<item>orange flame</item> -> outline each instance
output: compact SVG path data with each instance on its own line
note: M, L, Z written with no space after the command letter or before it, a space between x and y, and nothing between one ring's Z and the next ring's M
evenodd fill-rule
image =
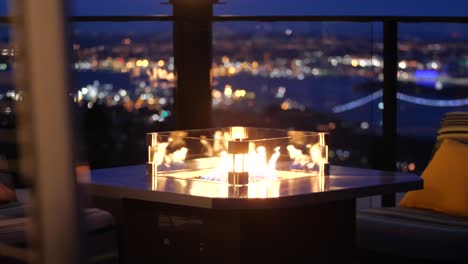
M214 170L210 173L208 175L202 176L202 179L226 181L228 173L232 171L241 172L248 172L251 181L262 180L273 180L277 179L276 166L276 162L280 155L280 147L275 147L275 152L268 161L265 147L261 146L256 148L254 143L249 143L249 152L246 154L238 154L234 155L235 162L233 160L233 156L225 151L221 151L220 156L220 161ZM234 162L235 166L233 168Z

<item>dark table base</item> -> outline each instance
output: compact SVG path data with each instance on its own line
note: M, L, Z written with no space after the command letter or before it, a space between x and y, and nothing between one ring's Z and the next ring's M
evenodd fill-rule
M121 255L124 263L259 263L317 263L342 263L351 259L354 251L355 225L355 199L350 199L311 206L279 209L249 210L213 210L154 203L136 200L123 200L123 240ZM177 216L197 216L202 220L197 224L188 224L179 226L171 225L164 227L160 225L160 218L161 214ZM172 232L176 238L167 235Z

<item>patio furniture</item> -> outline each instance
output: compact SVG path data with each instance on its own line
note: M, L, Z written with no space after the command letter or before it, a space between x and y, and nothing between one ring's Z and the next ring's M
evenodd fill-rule
M95 263L118 263L118 252L117 237L114 220L113 216L108 212L95 208L88 208L84 210L87 231L86 242L86 251L89 255L89 261ZM4 244L20 248L24 248L28 247L27 226L30 219L28 216L28 206L26 197L28 193L28 189L13 189L17 194L17 199L13 202L5 203L0 205L0 244ZM0 263L24 263L24 262L0 255ZM10 187L13 179L6 174L2 174L0 181Z
M246 263L262 261L270 263L297 263L309 258L319 262L332 263L346 261L352 257L354 248L355 216L355 199L360 197L418 189L422 187L422 180L415 175L334 166L330 167L330 176L305 177L288 180L279 180L274 187L268 187L262 196L254 184L237 187L230 186L226 183L146 175L145 165L93 170L90 179L84 186L88 193L94 196L117 199L122 201L123 211L123 239L124 243L122 255L124 263L156 263L161 257L168 242L161 232L161 223L160 216L168 212L173 215L199 216L201 220L201 229L204 235L203 240L198 242L201 248L191 252L179 252L165 260L170 261L199 261L213 263ZM188 235L185 240L197 240Z
M89 256L89 261L95 263L118 263L118 252L117 239L112 215L106 211L94 208L89 208L84 210L87 232L88 236L86 242L86 249ZM27 206L19 202L17 203L11 203L0 207L0 242L8 245L12 245L17 247L24 248L28 246L27 237L27 224L30 219L27 215ZM0 263L8 263L6 257L0 256ZM8 260L13 263L17 263L12 260Z
M468 218L454 216L434 211L414 208L398 207L376 208L359 211L356 216L357 222L357 239L358 247L369 251L392 256L396 256L423 261L436 260L444 263L449 262L468 262ZM467 143L468 139L468 113L464 112L447 113L442 121L438 134L434 152L439 148L443 140L449 139Z

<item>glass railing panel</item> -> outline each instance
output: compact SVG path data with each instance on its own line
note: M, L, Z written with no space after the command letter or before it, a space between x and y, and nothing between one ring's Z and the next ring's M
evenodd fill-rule
M447 112L460 111L468 111L468 25L453 23L399 23L399 38L398 105L398 145L397 166L399 170L422 172L432 156L439 127L442 119Z
M9 175L4 177L0 176L0 185L5 178L10 183L16 182L16 184L20 184L19 174L18 153L16 135L16 119L17 113L16 109L17 103L21 98L21 93L17 91L14 82L13 69L15 54L16 52L11 41L11 27L7 24L0 24L0 174Z
M382 105L382 95L381 86L383 61L382 60L381 23L323 22L277 22L271 23L248 21L250 22L218 22L214 24L213 51L213 114L215 126L226 126L237 125L280 128L329 132L330 160L332 164L372 167L375 149L381 139Z
M91 167L107 167L142 163L146 162L145 143L145 136L147 132L170 130L173 120L174 87L175 83L172 35L172 22L128 22L124 23L90 22L90 23L72 23L73 36L72 40L73 68L71 92L77 119L76 123L81 133L82 144L78 144L83 157L89 160Z

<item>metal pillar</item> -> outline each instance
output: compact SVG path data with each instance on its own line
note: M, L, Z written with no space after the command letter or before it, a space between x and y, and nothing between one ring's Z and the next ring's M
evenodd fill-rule
M80 211L78 206L73 157L71 119L68 91L69 85L69 67L66 40L66 11L64 1L60 0L16 0L15 35L15 44L18 49L18 66L15 70L17 88L23 92L24 96L22 101L18 103L18 135L20 150L20 164L22 173L31 184L31 230L30 234L31 262L36 263L61 264L66 263L82 263L83 257L80 250Z
M384 49L383 53L384 59L384 65L383 72L384 76L383 87L383 101L384 105L383 114L383 137L382 160L381 169L393 171L395 170L396 162L397 116L397 80L398 58L398 23L395 21L384 21ZM395 203L395 194L390 195L384 195L382 198L382 206L393 206Z
M213 5L218 0L172 0L171 2L175 19L173 32L175 68L177 83L175 94L175 116L177 129L184 129L207 128L212 126L211 109L212 100L211 95L212 34L212 27Z

